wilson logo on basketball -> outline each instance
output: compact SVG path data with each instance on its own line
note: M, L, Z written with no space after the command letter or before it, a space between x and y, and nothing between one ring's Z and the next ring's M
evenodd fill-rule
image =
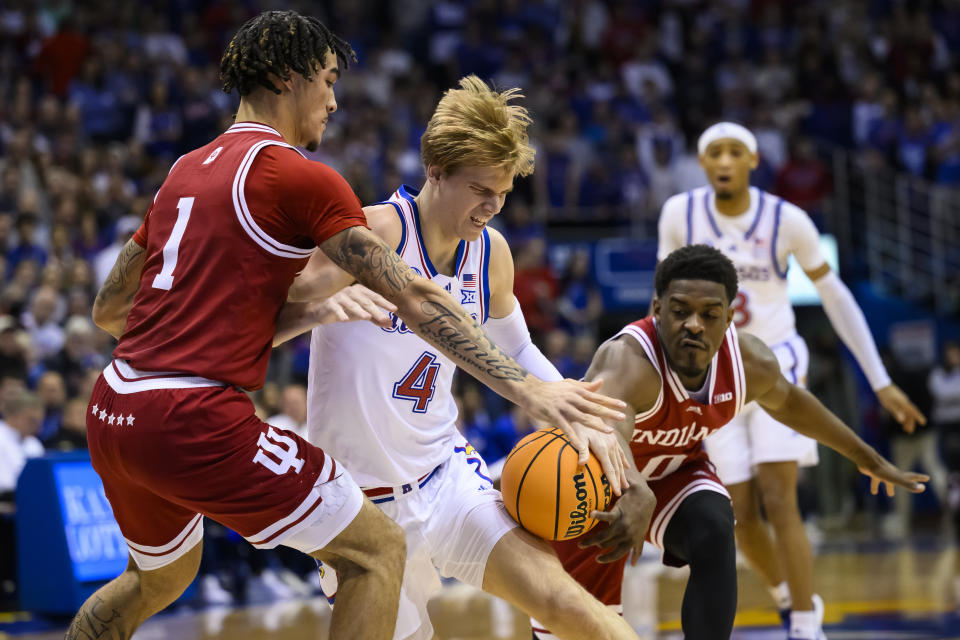
M588 513L588 507L586 485L583 472L573 475L575 494L575 499L578 501L576 507L569 512L570 524L567 529L564 537L567 539L581 535L584 531L584 524L586 521Z

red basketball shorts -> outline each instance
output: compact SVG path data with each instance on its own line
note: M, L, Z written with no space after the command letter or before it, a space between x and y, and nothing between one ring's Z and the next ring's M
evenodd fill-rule
M658 499L645 540L663 550L665 532L673 515L687 496L699 491L714 491L729 497L728 493L716 475L712 465L704 458L697 458L681 467L673 473L659 480L649 481L649 485ZM577 545L582 538L553 543L564 568L592 594L605 604L619 607L621 603L621 585L627 557L613 563L603 564L596 562L596 557L604 552L595 547L580 550ZM683 566L684 562L664 551L663 563L672 566ZM598 527L607 525L600 523Z
M270 548L283 544L308 553L325 546L353 520L362 505L362 493L342 465L292 432L273 427L255 417L253 404L242 391L211 380L179 374L140 373L119 359L107 366L95 385L87 415L88 440L92 463L102 480L115 517L139 568L156 569L181 557L201 540L203 514L238 532L256 547Z

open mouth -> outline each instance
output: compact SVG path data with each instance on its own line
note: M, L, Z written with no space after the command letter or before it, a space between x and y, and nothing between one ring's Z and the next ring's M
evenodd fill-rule
M481 228L485 226L488 220L479 218L474 216L470 216L470 221L476 226Z
M716 181L719 185L727 186L732 182L732 178L729 176L717 176Z

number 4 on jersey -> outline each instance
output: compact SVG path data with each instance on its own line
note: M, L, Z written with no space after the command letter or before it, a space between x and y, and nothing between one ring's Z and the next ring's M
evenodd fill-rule
M393 397L400 399L414 401L412 411L416 413L425 413L434 394L435 388L435 382L440 366L436 361L436 355L429 352L424 352L403 378L394 384Z

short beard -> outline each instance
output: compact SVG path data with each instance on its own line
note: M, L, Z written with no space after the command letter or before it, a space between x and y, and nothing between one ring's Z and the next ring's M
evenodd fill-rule
M305 145L305 149L311 153L317 151L319 145L319 141L315 140L311 140Z
M733 199L733 194L728 191L715 191L715 197L722 200Z

